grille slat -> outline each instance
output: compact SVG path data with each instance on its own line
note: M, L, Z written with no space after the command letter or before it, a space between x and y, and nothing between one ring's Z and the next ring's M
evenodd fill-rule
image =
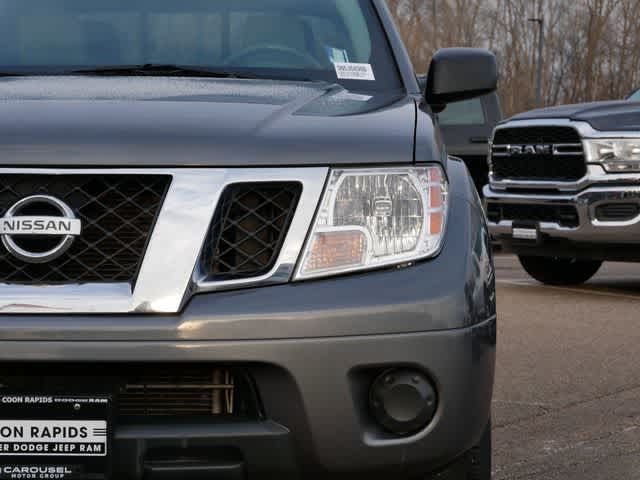
M208 281L219 281L255 277L266 274L273 268L280 252L295 212L302 190L301 184L294 182L279 182L275 183L248 183L232 185L224 191L215 214L204 247L201 264Z
M71 207L82 222L82 234L75 239L70 249L62 256L45 264L30 264L14 257L4 247L0 247L0 283L19 284L61 284L134 282L144 256L145 249L171 180L169 175L39 175L9 174L0 176L0 217L19 200L32 195L49 195L61 200Z
M502 180L562 181L566 182L578 180L586 175L587 169L581 139L577 131L573 127L550 126L532 127L503 128L496 131L493 139L492 172L495 179ZM507 146L542 146L544 145L555 146L555 154L522 154L510 155L507 150Z

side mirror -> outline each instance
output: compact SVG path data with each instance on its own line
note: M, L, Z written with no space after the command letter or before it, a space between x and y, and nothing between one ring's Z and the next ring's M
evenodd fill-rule
M429 69L425 91L425 101L437 111L442 111L447 104L454 102L470 99L490 93L497 89L498 75L496 56L488 50L467 48L448 48L439 50L434 56Z

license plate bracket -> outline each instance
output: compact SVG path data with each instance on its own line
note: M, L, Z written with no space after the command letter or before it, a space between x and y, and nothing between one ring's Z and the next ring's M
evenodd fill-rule
M0 397L0 480L23 478L38 480L109 480L111 471L112 400L110 395L81 395L75 396L36 394L11 394L3 393Z

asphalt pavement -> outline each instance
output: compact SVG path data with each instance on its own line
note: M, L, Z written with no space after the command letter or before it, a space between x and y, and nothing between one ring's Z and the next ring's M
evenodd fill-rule
M598 275L583 287L565 288L544 286L527 277L514 256L498 255L496 259L498 285L499 341L493 416L494 428L494 479L595 480L615 480L640 479L640 264L607 263Z

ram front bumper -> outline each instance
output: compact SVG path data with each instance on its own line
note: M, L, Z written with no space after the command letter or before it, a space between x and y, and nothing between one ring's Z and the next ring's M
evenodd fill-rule
M640 185L626 186L592 186L578 193L519 193L516 189L508 192L493 190L489 185L484 188L485 206L489 215L488 225L492 237L509 250L522 254L570 256L606 260L635 260L640 256L637 252L637 246L640 242ZM543 217L562 207L568 207L576 211L576 218L568 222L554 218L548 219L510 213L510 218L496 218L491 212L503 211L518 212L520 207L528 207L523 211L532 212L531 207L545 207ZM522 226L537 228L540 234L538 241L534 244L514 238L514 229ZM627 212L619 217L621 211ZM539 209L535 215L541 215ZM607 216L607 212L611 212L612 216Z

